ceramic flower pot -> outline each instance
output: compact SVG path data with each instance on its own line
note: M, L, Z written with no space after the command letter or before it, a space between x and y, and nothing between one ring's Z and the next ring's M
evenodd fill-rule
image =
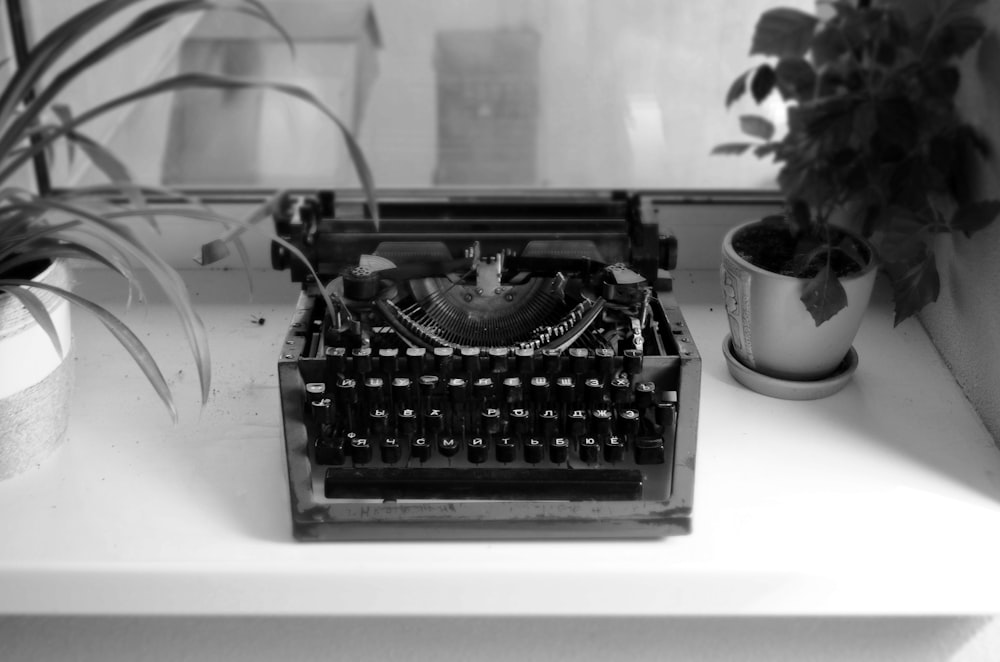
M858 240L866 253L867 264L859 271L840 280L847 293L847 306L818 327L800 299L806 280L770 272L748 262L734 250L733 240L748 228L761 224L756 221L733 228L724 238L722 252L721 281L731 334L731 351L743 366L765 377L794 382L806 382L825 379L834 374L847 358L869 302L877 271L873 250L860 236L852 232L846 233Z
M0 416L0 480L9 478L37 465L61 446L65 438L72 378L70 304L59 296L35 288L32 292L42 300L53 321L62 345L62 354L57 352L47 333L36 323L34 317L10 294L0 293ZM33 279L68 288L70 277L65 261L57 260Z

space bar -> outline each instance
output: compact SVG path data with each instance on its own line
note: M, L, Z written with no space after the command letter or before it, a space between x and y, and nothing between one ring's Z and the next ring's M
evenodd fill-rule
M328 468L325 478L325 494L327 498L380 499L508 500L635 500L642 497L642 473L634 469L460 468L398 468L384 467L356 468Z

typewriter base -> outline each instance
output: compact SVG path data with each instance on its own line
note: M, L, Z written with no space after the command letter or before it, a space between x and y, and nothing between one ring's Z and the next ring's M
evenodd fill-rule
M299 364L302 334L296 331L310 316L311 297L303 295L278 366L290 491L293 536L301 541L472 539L655 538L691 533L691 496L693 492L694 452L700 385L700 359L690 339L675 332L684 355L669 358L678 368L674 378L681 393L676 446L671 454L673 465L670 494L665 500L486 501L478 500L430 500L397 502L374 499L328 499L322 496L322 467L314 467L310 458L308 434L302 404L304 385ZM687 328L671 294L662 292L660 298L674 331Z

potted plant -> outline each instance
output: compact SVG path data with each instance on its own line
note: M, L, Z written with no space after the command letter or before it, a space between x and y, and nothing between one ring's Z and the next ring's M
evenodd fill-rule
M282 30L259 0L242 0L226 5L210 2L145 2L141 0L100 0L76 13L46 35L23 57L0 94L0 480L26 469L58 447L65 435L71 364L70 304L96 316L130 353L176 420L176 412L169 387L152 355L130 329L111 313L72 291L66 261L83 259L117 271L141 295L140 270L162 289L177 312L196 363L204 404L210 391L211 370L207 337L181 276L145 244L134 223L155 223L153 212L222 224L227 230L222 239L203 247L203 261L212 261L225 253L225 242L239 242L239 235L249 224L268 215L270 201L245 222L227 218L195 203L178 208L149 207L146 198L151 189L134 183L125 165L101 144L83 133L88 122L113 110L149 97L189 88L229 89L262 88L295 97L318 108L340 127L377 222L377 209L370 174L362 153L347 128L310 92L292 85L194 73L170 76L113 98L75 116L57 102L60 92L107 58L161 26L183 16L216 8L242 12ZM110 180L105 190L129 201L127 205L112 205L94 197L94 190L81 190L75 195L58 196L17 186L18 179L40 154L49 153L57 146L67 146L87 155ZM98 37L111 21L122 21L122 12L132 12L121 28L106 37ZM74 59L65 57L72 47L89 42L89 50ZM292 245L284 248L304 259Z
M964 176L972 160L989 155L989 145L977 130L963 120L954 102L961 78L957 61L981 40L987 29L975 12L980 0L952 0L925 11L904 3L888 1L872 4L863 0L857 4L832 2L825 20L796 9L780 8L764 11L756 26L750 52L770 59L739 76L727 91L727 108L748 93L758 104L776 93L785 101L788 130L779 136L774 122L758 114L742 114L739 127L754 141L721 144L712 151L718 154L754 154L781 164L776 181L787 204L783 215L734 229L725 239L722 275L733 340L730 350L740 362L734 367L785 381L789 397L809 392L808 383L839 378L857 357L849 350L870 294L876 262L893 287L896 325L937 298L940 286L932 244L941 233L972 233L990 224L1000 211L1000 200L973 201ZM795 305L770 301L773 295L797 299Z

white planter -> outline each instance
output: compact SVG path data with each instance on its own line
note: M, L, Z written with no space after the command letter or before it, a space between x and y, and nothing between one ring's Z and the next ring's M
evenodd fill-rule
M0 480L6 479L37 465L62 445L66 434L69 395L72 383L70 304L59 296L34 288L33 293L43 301L54 323L62 345L62 356L57 352L49 337L17 299L8 294L0 294ZM71 277L64 261L58 260L34 279L67 288Z
M800 299L806 280L769 272L748 262L738 255L733 248L733 238L745 228L759 222L754 222L739 226L728 232L723 242L721 276L726 309L731 332L733 353L743 365L760 374L777 379L802 382L827 378L843 363L850 350L869 302L877 271L873 251L869 250L870 260L864 269L841 280L847 294L848 306L818 327ZM862 241L859 235L848 233Z

